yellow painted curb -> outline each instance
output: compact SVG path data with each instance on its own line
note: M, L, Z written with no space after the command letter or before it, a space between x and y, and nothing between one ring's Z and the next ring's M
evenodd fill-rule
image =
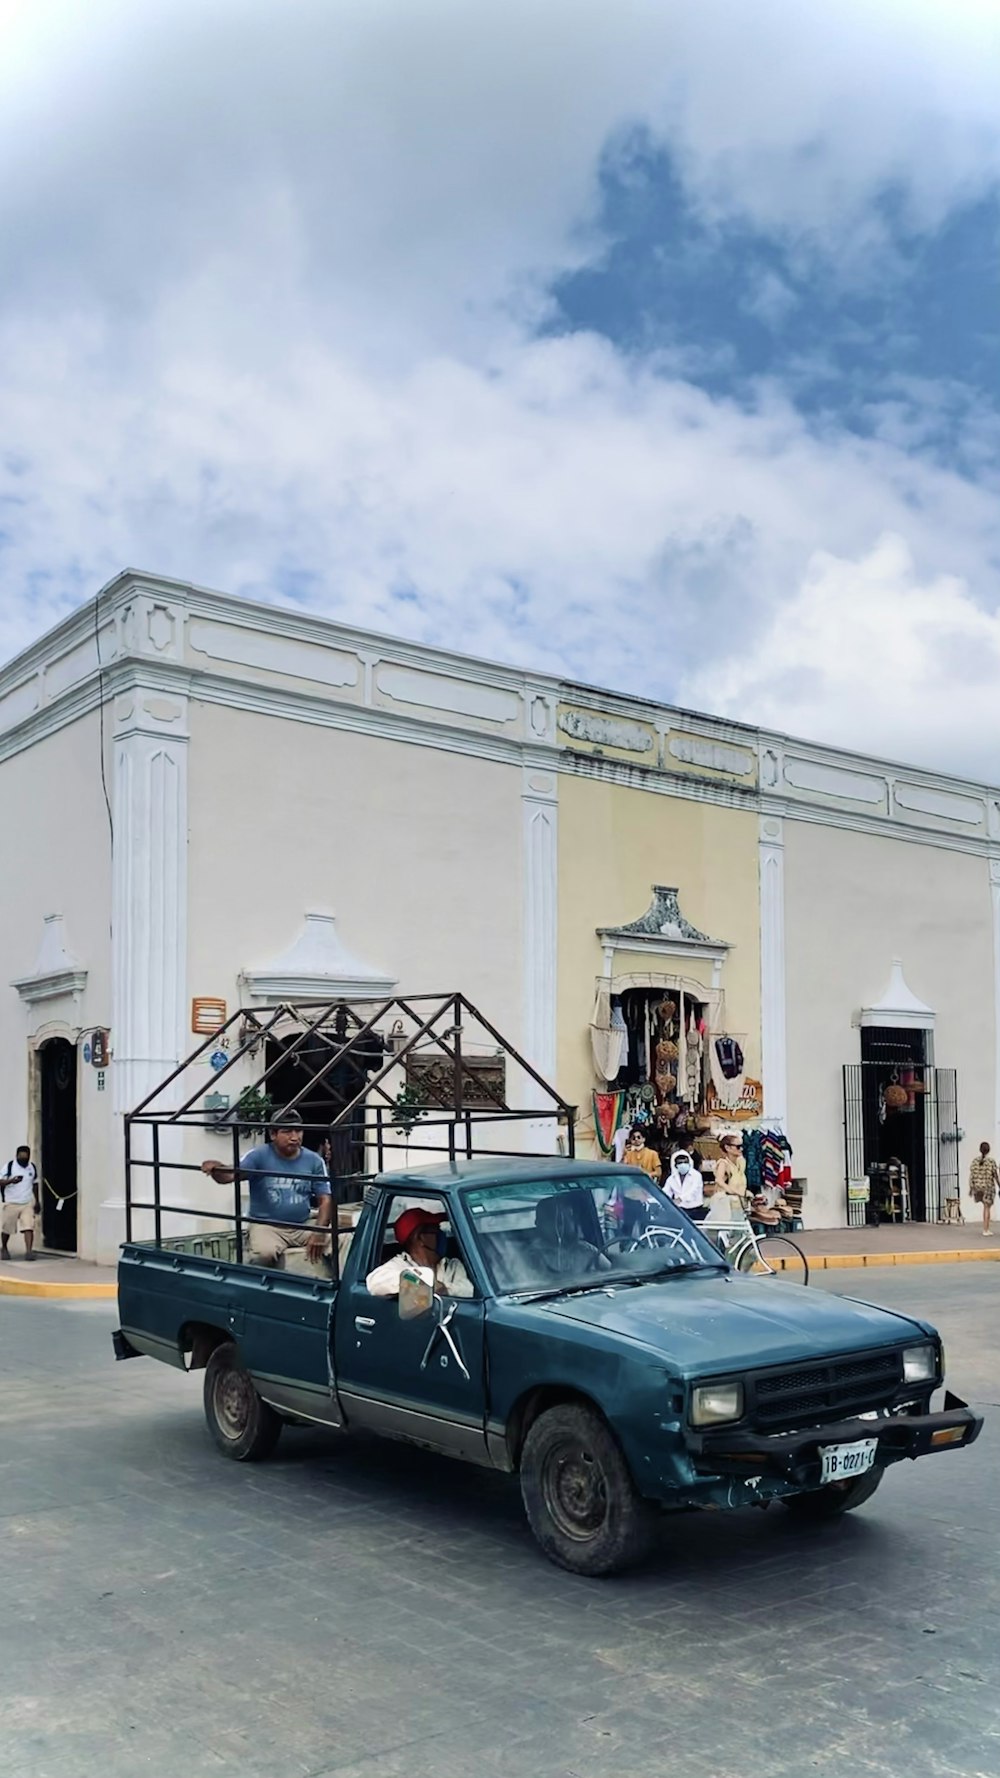
M936 1264L993 1261L1000 1261L1000 1247L981 1251L970 1249L939 1251L915 1251L892 1253L875 1253L844 1255L807 1255L810 1269L858 1268L916 1264Z
M117 1295L117 1283L66 1283L10 1278L3 1276L0 1280L0 1295L35 1298L91 1300L113 1300Z

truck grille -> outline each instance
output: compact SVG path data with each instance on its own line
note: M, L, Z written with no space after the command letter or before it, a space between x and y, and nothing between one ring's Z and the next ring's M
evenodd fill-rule
M758 1373L749 1377L748 1415L757 1431L793 1430L804 1425L834 1420L891 1404L902 1382L901 1352L894 1348Z

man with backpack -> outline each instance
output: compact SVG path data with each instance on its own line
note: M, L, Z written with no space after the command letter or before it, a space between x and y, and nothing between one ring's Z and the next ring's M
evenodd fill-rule
M8 1162L5 1173L0 1176L0 1261L10 1261L9 1241L11 1234L20 1232L24 1239L26 1261L33 1261L35 1257L33 1249L35 1217L40 1208L37 1170L31 1160L29 1146L23 1145L17 1148L15 1159Z

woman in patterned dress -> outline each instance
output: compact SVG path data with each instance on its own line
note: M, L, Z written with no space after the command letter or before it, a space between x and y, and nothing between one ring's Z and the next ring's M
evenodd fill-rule
M979 1154L973 1160L970 1167L969 1182L970 1197L983 1208L983 1235L988 1238L992 1233L990 1226L992 1207L996 1197L998 1181L998 1171L996 1162L990 1154L990 1144L984 1141L980 1143Z

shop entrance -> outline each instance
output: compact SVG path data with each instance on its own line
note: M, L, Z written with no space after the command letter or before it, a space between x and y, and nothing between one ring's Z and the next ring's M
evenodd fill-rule
M77 1047L63 1038L51 1038L39 1049L41 1144L39 1162L43 1244L47 1248L65 1252L76 1252L78 1241L77 1219L78 1187L77 1156Z
M861 1030L862 1061L844 1068L845 1148L849 1225L889 1220L937 1221L942 1217L945 1199L956 1195L958 1172L957 1085L955 1070L931 1067L927 1057L927 1033L922 1030L870 1028ZM871 1183L867 1202L857 1195L859 1184L866 1176Z

